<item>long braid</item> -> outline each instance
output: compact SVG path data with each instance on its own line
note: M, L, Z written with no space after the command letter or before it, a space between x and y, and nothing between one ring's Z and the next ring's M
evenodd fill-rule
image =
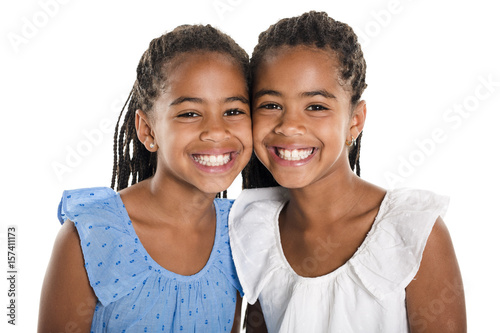
M123 112L128 104L133 92L133 89L129 94L125 103L120 112L117 122L115 126L114 138L113 151L113 167L111 184L111 188L115 188L115 181L118 165L117 161L118 157L117 146L117 139L119 128L120 120L122 116Z
M129 186L129 181L134 184L153 175L156 169L156 153L149 152L139 140L137 136L135 125L135 111L139 108L134 94L128 102L128 110L123 119L123 123L121 128L115 130L115 147L117 144L120 153L116 155L113 169L112 186L114 187L116 181L118 191Z
M114 155L113 171L111 187L120 190L154 175L157 167L157 153L148 151L138 138L135 126L135 115L137 110L142 110L149 116L156 100L163 90L168 76L169 66L173 59L185 53L194 52L217 52L227 55L237 63L248 82L250 75L248 55L232 38L209 25L183 25L151 41L148 48L142 56L136 70L136 79L131 92L124 106L121 111L115 128L113 149ZM126 107L127 111L123 117L123 122L120 128L120 120ZM223 191L222 196L227 198L227 192Z
M129 113L128 111L124 118L124 123L121 128L119 132L118 143L118 148L120 153L118 157L118 165L117 169L118 169L117 189L119 190L123 188L123 179L128 175L129 171L129 165L126 160L126 157L124 153L124 137L127 127L127 116Z
M350 148L349 153L349 161L351 169L355 171L358 176L360 176L360 164L359 159L360 155L361 143L362 131L358 136L356 140L354 140L353 146Z
M366 64L361 47L352 28L344 23L336 21L323 12L311 11L297 17L282 19L260 34L258 42L254 49L250 64L251 72L253 76L265 56L283 46L297 46L301 45L330 51L336 56L339 63L339 79L343 87L351 91L351 106L357 105L367 85L365 81L366 75ZM243 172L243 187L248 188L273 186L277 184L270 174L254 155ZM360 177L360 165L361 133L349 151L349 161L351 169Z
M216 198L227 198L227 190L225 190L222 192L222 196L221 193L217 193L216 196Z

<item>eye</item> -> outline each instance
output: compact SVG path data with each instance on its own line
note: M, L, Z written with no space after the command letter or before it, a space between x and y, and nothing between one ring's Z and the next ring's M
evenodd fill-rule
M228 110L224 112L224 116L236 116L238 115L245 114L245 112L241 110L237 109L232 109Z
M178 118L190 118L199 117L200 115L194 112L187 112L177 115Z
M311 105L306 108L307 111L320 111L327 110L329 109L321 105L313 104L315 105Z
M264 109L271 110L275 109L276 110L280 110L283 108L279 105L274 103L267 103L269 104L264 104L259 107L259 108Z

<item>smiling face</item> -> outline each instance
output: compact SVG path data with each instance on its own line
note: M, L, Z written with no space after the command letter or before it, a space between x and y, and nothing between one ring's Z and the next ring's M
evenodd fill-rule
M361 131L364 123L365 105L362 101L351 111L351 94L341 86L338 80L337 60L333 53L324 50L302 46L292 47L284 46L270 52L259 65L255 74L253 90L253 135L254 149L259 159L269 170L280 185L289 188L303 188L320 180L331 178L335 171L350 172L346 140L351 140L351 134L355 139Z
M158 157L157 174L163 175L186 187L193 187L205 193L216 193L226 189L232 182L249 160L252 151L251 124L247 86L242 70L230 57L214 52L182 54L168 64L168 77L161 94L154 103L153 108L147 115L141 111L137 114L136 125L140 139L149 151L157 151Z

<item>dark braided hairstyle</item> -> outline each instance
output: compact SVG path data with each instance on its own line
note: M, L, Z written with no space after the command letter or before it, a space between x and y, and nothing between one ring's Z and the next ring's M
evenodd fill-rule
M258 67L268 53L284 46L306 46L331 51L337 58L339 62L339 80L343 87L351 91L351 111L357 105L365 88L366 65L360 45L352 28L346 24L336 21L323 12L310 11L297 17L282 19L260 34L258 43L254 49L250 63L251 74L254 76ZM254 153L249 163L243 171L243 188L252 188L276 186L278 185L270 173L257 158ZM362 132L349 149L349 161L351 169L360 177L360 167L359 162Z
M182 25L170 32L166 33L150 42L149 47L142 56L136 71L137 77L129 96L121 111L115 128L113 149L114 153L114 158L111 188L120 190L154 175L157 165L157 154L149 152L138 139L135 126L135 110L143 110L146 114L152 110L154 103L161 93L168 77L169 64L175 59L184 53L193 52L216 52L227 55L240 67L247 82L249 82L249 58L246 52L230 37L210 25ZM127 110L120 128L121 117L128 104Z

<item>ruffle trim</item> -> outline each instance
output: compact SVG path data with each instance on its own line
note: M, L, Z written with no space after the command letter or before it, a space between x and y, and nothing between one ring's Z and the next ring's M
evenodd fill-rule
M229 215L229 235L234 261L246 299L251 304L255 303L263 287L271 276L273 271L280 268L281 263L278 257L274 219L281 209L282 205L287 201L286 196L287 192L281 187L244 190L235 202Z
M117 194L111 188L92 188L64 191L59 210L59 219L62 224L66 218L74 223L79 235L87 273L91 285L99 301L105 306L132 292L139 286L143 284L153 271L149 256L144 256L139 250L138 246L139 242L138 238L131 235L125 225L131 221L124 221L121 212L124 207L118 207Z
M397 189L388 192L383 202L378 215L367 237L356 253L348 262L353 269L354 274L368 291L377 298L382 299L388 294L406 288L418 272L427 240L438 217L444 217L449 204L449 198L428 191L412 189Z
M332 283L341 275L345 274L357 284L378 299L382 299L388 294L405 288L417 273L428 237L437 218L444 215L448 206L449 198L427 191L410 189L399 189L388 192L382 203L378 214L368 235L356 253L342 266L330 273L316 278L306 278L295 275L281 253L277 221L279 212L288 199L286 190L282 188L263 188L259 189L244 190L235 203L229 217L229 232L235 265L240 277L240 281L249 303L253 304L257 299L263 287L271 277L276 278L273 273L282 274L290 274L289 278L300 280L301 284Z
M182 284L184 279L192 283L195 276L202 279L204 274L200 272L208 272L212 269L220 270L231 284L242 293L242 288L238 279L232 258L227 231L227 217L233 201L216 199L215 204L217 210L217 233L213 251L208 263L199 273L188 277L169 272L155 262L145 250L134 231L127 213L118 193L110 188L100 187L64 191L58 210L58 218L62 224L67 218L74 223L79 235L87 273L91 285L99 301L105 306L143 287L151 276L161 274L166 278Z

